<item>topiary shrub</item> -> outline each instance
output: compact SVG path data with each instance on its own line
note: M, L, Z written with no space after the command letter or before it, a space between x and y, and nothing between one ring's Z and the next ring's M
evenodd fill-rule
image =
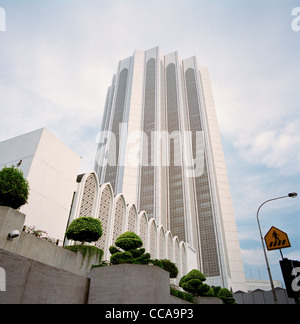
M112 264L119 264L132 263L133 259L133 255L129 252L116 252L111 256L110 260Z
M142 247L143 243L141 239L138 235L133 232L125 232L124 234L120 235L117 239L115 243L116 246L124 250L124 251L135 250L141 247Z
M95 218L89 217L82 217L76 219L71 223L66 232L66 237L70 240L82 242L83 245L86 242L91 243L89 242L94 242L99 240L103 233L101 224L100 220Z
M221 288L218 293L217 297L221 299L222 300L224 304L236 304L236 302L234 298L232 293L227 289L225 288Z
M150 253L145 253L145 249L141 248L143 244L142 240L138 235L133 232L126 232L118 237L115 244L118 248L112 245L109 249L111 256L110 260L112 264L116 265L117 264L131 263L132 264L149 264L150 260Z
M95 246L88 245L84 245L85 242L91 243L99 240L103 233L102 226L100 220L90 217L82 217L74 220L67 229L66 234L67 239L79 242L81 242L81 245L66 246L65 248L71 251L76 253L80 252L83 256L82 263L86 256L88 257L88 264L95 255L97 257L97 261L100 265L102 258L104 254L103 250Z
M14 209L17 209L26 204L27 204L29 195L29 182L25 179L22 171L14 166L10 167L4 167L0 172L0 206L5 206L10 207Z
M160 260L160 261L162 265L162 269L170 273L170 278L173 279L177 278L179 271L175 263L171 262L170 260L164 259L162 260Z
M206 277L198 270L192 270L186 275L182 277L180 281L179 286L196 297L199 296L206 296L206 295L210 290L210 286L202 282L206 281Z

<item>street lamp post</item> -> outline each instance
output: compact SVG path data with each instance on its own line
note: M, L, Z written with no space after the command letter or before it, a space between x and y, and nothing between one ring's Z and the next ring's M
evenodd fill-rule
M274 285L272 277L268 259L266 249L264 243L263 236L259 220L259 212L262 207L267 203L272 201L281 199L286 198L296 198L298 194L294 192L295 193L289 193L288 195L271 199L264 202L259 208L257 212L257 221L260 233L265 259L269 276L272 290L275 304L278 304L278 301Z

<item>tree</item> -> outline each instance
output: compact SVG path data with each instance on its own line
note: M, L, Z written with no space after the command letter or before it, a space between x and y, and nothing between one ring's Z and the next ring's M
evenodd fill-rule
M4 167L0 172L0 205L10 207L14 209L17 209L26 204L27 204L29 195L29 182L25 179L22 171L14 166L11 167Z
M138 235L133 232L126 232L117 238L115 243L116 247L112 245L109 249L111 256L110 260L112 264L122 264L126 263L133 264L141 264L145 265L150 264L157 266L170 273L170 278L176 278L179 272L178 268L175 264L168 260L151 260L150 257L151 257L149 253L145 253L145 249L142 248L143 244L142 240Z
M221 299L222 300L224 304L236 304L236 302L234 298L232 293L227 289L226 288L222 288L218 293L217 297Z
M186 275L181 278L179 285L182 288L186 291L190 293L194 296L205 296L210 290L210 286L203 283L206 281L206 277L198 270L195 269L191 271Z
M75 219L72 223L71 223L66 232L66 237L70 240L82 242L83 245L85 242L89 242L87 243L98 241L102 235L103 231L102 230L102 226L100 220L95 218L89 217L83 217Z
M138 235L133 232L125 232L124 234L120 235L117 239L115 243L116 247L112 245L109 249L111 256L110 260L112 264L122 264L126 263L139 264L148 264L150 261L150 253L145 253L145 249L141 248L143 244L142 240Z
M85 242L89 243L98 241L101 237L103 233L102 226L100 220L95 218L89 217L82 217L74 220L67 229L66 234L67 239L81 242L81 245L66 246L65 248L71 251L76 253L81 252L83 259L88 255L89 261L95 256L97 256L97 260L98 264L101 264L101 261L104 254L103 250L95 246L89 245L84 245Z
M177 278L179 271L175 263L174 263L167 259L162 259L164 260L160 260L161 264L161 268L166 271L170 273L170 278L173 279Z
M118 237L115 243L116 246L124 250L124 251L128 251L138 249L142 247L143 243L141 239L138 235L133 232L126 232Z

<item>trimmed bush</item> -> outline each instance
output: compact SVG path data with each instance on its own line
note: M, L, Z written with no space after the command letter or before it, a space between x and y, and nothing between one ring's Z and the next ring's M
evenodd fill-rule
M132 263L133 257L131 253L129 252L116 252L111 256L110 260L112 264L121 264Z
M5 206L10 207L14 209L17 209L24 205L28 203L29 189L29 182L25 179L22 171L14 166L10 167L4 167L0 172L0 206Z
M90 217L83 217L75 219L72 223L71 223L66 232L66 235L67 239L75 241L84 243L84 242L88 242L88 243L96 241L98 241L102 235L103 231L102 230L101 222L97 219Z
M222 288L218 293L217 297L221 299L222 300L224 304L236 304L236 302L234 298L232 293L227 289L226 288Z
M145 249L140 247L143 247L143 242L139 236L133 232L126 232L117 238L115 244L118 247L112 246L109 249L111 255L110 262L113 264L125 264L123 263L148 265L150 263L154 265L158 266L164 270L169 272L171 278L176 278L179 272L175 264L168 260L151 260L150 257L151 257L149 253L145 253Z
M170 278L173 279L177 278L179 271L175 263L171 262L170 260L164 259L165 260L160 260L160 261L162 265L162 269L170 273Z
M175 263L174 263L167 259L162 260L154 259L156 260L151 260L150 263L161 268L166 271L170 273L170 279L172 279L177 278L179 271Z
M141 248L143 244L142 240L138 235L133 232L126 232L119 236L116 241L115 244L118 248L112 245L109 249L110 253L112 254L110 260L112 264L122 264L126 263L133 264L145 264L143 265L149 264L150 260L150 253L145 253L145 249Z
M143 243L141 239L138 235L133 232L125 232L124 234L120 235L117 239L115 243L116 246L124 250L125 251L134 250L139 248L142 247Z
M194 296L206 296L206 295L210 290L210 286L202 282L206 281L206 277L198 270L192 270L186 275L181 278L179 285L182 288L186 291L190 293Z
M88 257L88 264L90 261L94 256L97 256L97 262L101 265L101 261L104 254L104 251L95 246L84 245L85 242L91 243L99 240L103 233L102 226L100 220L90 217L82 217L74 220L67 229L66 234L67 239L83 243L80 245L66 246L65 248L71 251L76 253L80 252L83 256L83 261L87 255Z

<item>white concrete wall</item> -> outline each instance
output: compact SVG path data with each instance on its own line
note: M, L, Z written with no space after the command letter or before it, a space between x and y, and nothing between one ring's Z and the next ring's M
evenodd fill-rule
M20 169L23 171L25 179L28 176L35 153L39 144L40 139L43 129L37 130L24 135L18 136L17 137L0 142L0 167L1 169L6 166L9 167L17 164L21 160L23 161Z
M1 168L5 165L15 165L21 160L23 161L20 168L29 182L30 188L29 200L27 205L21 207L21 211L27 215L25 224L28 226L35 226L41 230L45 230L49 236L58 239L63 240L67 224L74 191L76 190L76 180L80 164L80 157L59 140L47 130L44 128L0 143L0 162Z

